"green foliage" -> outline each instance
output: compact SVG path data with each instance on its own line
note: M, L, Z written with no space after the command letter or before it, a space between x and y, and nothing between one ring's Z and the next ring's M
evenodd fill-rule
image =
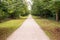
M20 18L20 16L24 15L28 15L27 3L26 5L25 1L21 0L13 0L15 1L11 0L2 0L4 1L0 1L0 21L1 19L10 18Z
M1 9L0 12L0 20L3 19L4 13Z
M48 0L33 0L32 13L34 15L41 16L47 18L52 17L50 18L55 18L56 17L56 13L59 15L58 13L60 13L59 10L60 12L60 1ZM58 17L59 17L59 16L58 15Z

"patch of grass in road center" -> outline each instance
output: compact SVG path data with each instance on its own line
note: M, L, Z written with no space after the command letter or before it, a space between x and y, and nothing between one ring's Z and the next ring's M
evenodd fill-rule
M27 17L22 17L19 19L11 19L11 20L0 23L0 40L6 40L6 39L10 34L11 36L11 33L15 31L19 26L21 26L24 21Z
M60 40L60 22L57 22L53 20L45 19L40 17L34 16L33 17L35 20L39 25L40 27L41 25L41 27L50 38L52 40Z

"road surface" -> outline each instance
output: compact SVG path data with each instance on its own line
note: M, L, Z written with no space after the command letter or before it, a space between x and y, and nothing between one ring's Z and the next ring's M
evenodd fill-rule
M24 23L14 32L6 39L8 40L51 40L49 38L39 26L32 17L30 14L29 17L24 21L26 22L22 22Z

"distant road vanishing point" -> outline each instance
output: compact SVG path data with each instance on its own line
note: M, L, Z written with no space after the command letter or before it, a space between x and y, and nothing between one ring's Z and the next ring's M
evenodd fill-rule
M30 14L29 16L21 26L22 27L20 27L7 38L7 40L51 40L49 38L39 26L32 17Z

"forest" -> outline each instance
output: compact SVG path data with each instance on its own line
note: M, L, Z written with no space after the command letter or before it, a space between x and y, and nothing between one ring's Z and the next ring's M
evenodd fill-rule
M60 20L60 1L58 0L33 0L32 10L32 14L36 16L39 16L45 18L50 18L55 20L58 21Z
M0 22L2 22L2 20L9 18L13 19L20 18L20 16L24 16L28 15L27 3L23 0L0 0Z
M33 15L40 16L46 18L50 18L55 20L58 21L60 20L60 13L59 15L60 11L60 1L58 0L32 0L33 2L33 3L32 7L31 12ZM27 7L27 3L23 0L0 0L0 23L1 21L2 20L6 18L19 18L20 16L24 16L29 14L28 8Z

